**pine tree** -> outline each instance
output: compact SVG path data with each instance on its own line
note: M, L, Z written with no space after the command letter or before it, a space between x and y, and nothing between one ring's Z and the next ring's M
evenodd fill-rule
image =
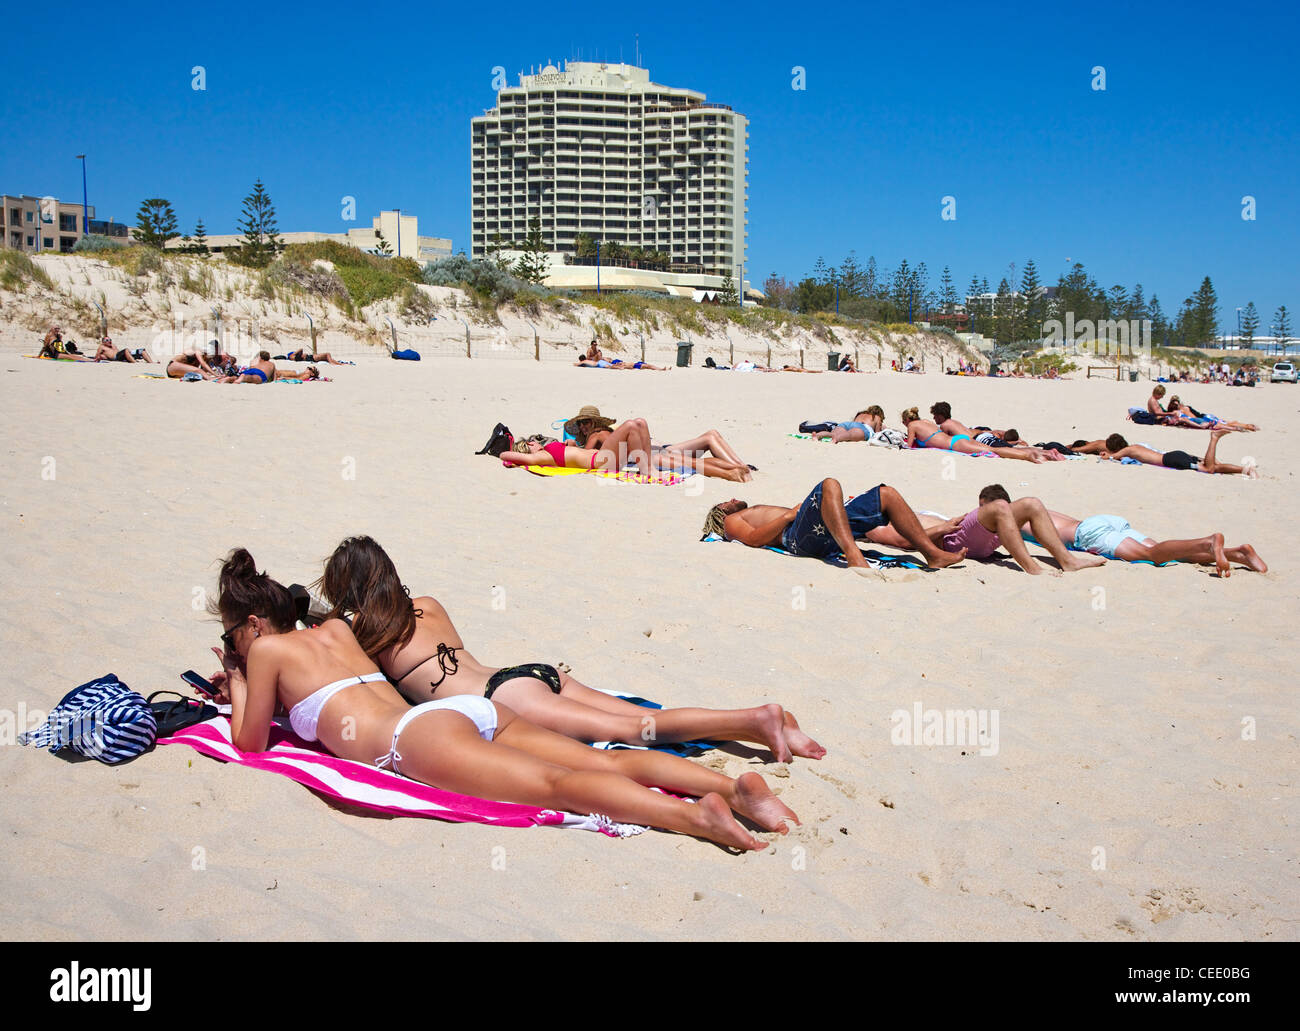
M1119 320L1125 318L1129 305L1128 291L1121 285L1116 284L1110 288L1106 300L1106 307L1107 317L1114 320Z
M1243 309L1241 323L1241 335L1245 342L1247 349L1253 348L1253 341L1259 326L1259 316L1254 302L1250 301L1247 306Z
M1158 295L1153 294L1147 310L1147 316L1152 324L1152 339L1167 342L1170 327L1169 327L1165 318L1158 299Z
M196 224L192 245L192 253L202 256L206 256L210 254L210 250L208 246L205 226L203 220L199 219Z
M1274 334L1278 339L1280 353L1285 353L1291 330L1288 308L1282 304L1275 313L1273 321Z
M1142 320L1149 318L1142 285L1138 282L1129 296L1128 318Z
M143 201L137 214L136 238L143 245L162 249L167 241L179 236L176 216L168 200L160 198L151 198Z
M719 303L725 306L735 306L739 304L734 276L729 272L726 277L719 292Z
M240 250L240 258L244 264L254 267L263 267L269 264L280 246L277 230L275 210L262 182L259 178L255 183L253 190L243 201L243 217L238 224L244 236L244 243Z
M1191 302L1191 322L1189 328L1192 333L1191 345L1195 346L1207 343L1218 336L1219 308L1216 295L1210 277L1206 276Z
M826 263L823 257L819 256L814 266L813 273L813 277L818 284L832 284L835 280L835 274Z
M540 219L536 214L530 221L527 237L523 249L523 253L516 264L514 272L519 278L532 283L541 284L546 277L549 265L546 245L542 235Z
M1021 297L1021 324L1019 338L1025 340L1038 340L1043 334L1042 326L1045 320L1045 304L1043 298L1043 293L1035 263L1032 258L1027 260L1023 269L1020 289Z
M391 257L393 252L391 246L384 236L380 228L376 228L376 245L373 251L374 254L385 257Z
M911 267L905 258L903 259L893 277L890 290L890 300L896 311L898 318L905 318L908 310L908 302L914 285Z
M951 274L950 268L945 265L941 278L941 300L944 314L951 315L957 303L957 297Z
M865 296L865 274L856 259L854 251L850 251L848 255L841 264L838 275L841 298L845 299Z
M863 285L864 296L874 298L879 296L880 286L877 264L874 256L870 256L865 271Z

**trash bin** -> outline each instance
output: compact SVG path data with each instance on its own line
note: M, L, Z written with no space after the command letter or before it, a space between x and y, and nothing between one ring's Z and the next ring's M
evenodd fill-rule
M688 367L691 363L692 349L693 345L688 342L677 342L677 367Z
M988 375L993 376L997 375L1000 367L998 362L991 361L989 367Z
M1139 372L1136 370L1129 370L1129 381L1134 383L1139 381Z
M828 352L827 357L827 365L828 371L838 371L841 358L841 352Z

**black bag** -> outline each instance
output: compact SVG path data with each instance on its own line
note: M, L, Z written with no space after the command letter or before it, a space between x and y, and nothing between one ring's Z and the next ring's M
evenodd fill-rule
M1134 423L1144 425L1152 425L1156 423L1156 417L1147 411L1136 411L1131 414L1131 419Z
M504 424L497 423L484 447L474 454L478 455L487 454L497 458L512 446L514 441L513 436Z
M146 701L153 713L157 726L157 737L164 737L192 725L211 719L219 713L214 706L206 704L199 699L190 698L171 691L158 691L151 694ZM173 701L153 701L160 695L173 696Z

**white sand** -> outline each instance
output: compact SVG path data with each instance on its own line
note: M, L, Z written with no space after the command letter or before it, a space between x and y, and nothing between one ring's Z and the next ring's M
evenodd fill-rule
M1296 938L1297 715L1290 666L1297 592L1290 556L1296 498L1292 423L1300 389L1189 387L1180 393L1195 406L1266 427L1222 441L1221 459L1257 458L1260 481L1085 462L1038 465L797 441L786 436L802 418L840 417L879 402L895 425L900 408L946 398L965 421L1017 426L1029 440L1124 433L1163 448L1204 449L1208 434L1124 424L1125 407L1145 401L1146 384L996 381L939 377L606 373L531 362L448 359L406 365L370 358L324 385L235 388L136 379L128 366L83 367L25 360L0 356L3 391L2 710L47 709L72 686L111 670L140 692L180 687L180 670L212 671L219 628L195 603L214 586L218 559L239 544L280 580L308 582L343 535L368 532L389 550L413 592L437 595L479 658L494 663L566 660L588 684L634 690L668 704L735 706L778 700L831 750L826 760L781 766L715 752L705 761L728 772L762 769L804 825L762 852L738 857L691 838L655 832L624 841L549 829L508 830L346 814L285 778L222 765L182 747L165 747L123 768L65 763L33 749L0 748L5 852L0 868L0 914L11 938L1135 938L1164 940ZM827 474L854 492L888 481L918 508L965 512L988 481L1075 515L1116 512L1159 539L1224 531L1231 542L1251 541L1273 568L1265 575L1115 564L1063 578L1031 577L1005 563L864 579L816 562L697 540L707 507L727 497L794 505ZM749 486L698 478L676 489L535 477L474 455L497 420L530 433L590 402L614 417L645 416L660 441L717 427L760 472ZM891 711L923 707L998 710L999 754L890 744Z

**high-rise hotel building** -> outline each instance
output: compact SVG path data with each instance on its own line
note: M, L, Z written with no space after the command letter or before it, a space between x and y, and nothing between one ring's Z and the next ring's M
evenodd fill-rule
M519 86L500 88L495 107L472 119L472 257L482 257L498 238L506 249L519 249L526 239L531 218L538 217L548 251L574 254L578 234L587 234L597 241L668 254L673 270L728 276L744 264L746 233L747 118L724 105L706 103L704 93L651 83L648 70L625 64L568 62L561 71L549 64L537 74L521 75Z

